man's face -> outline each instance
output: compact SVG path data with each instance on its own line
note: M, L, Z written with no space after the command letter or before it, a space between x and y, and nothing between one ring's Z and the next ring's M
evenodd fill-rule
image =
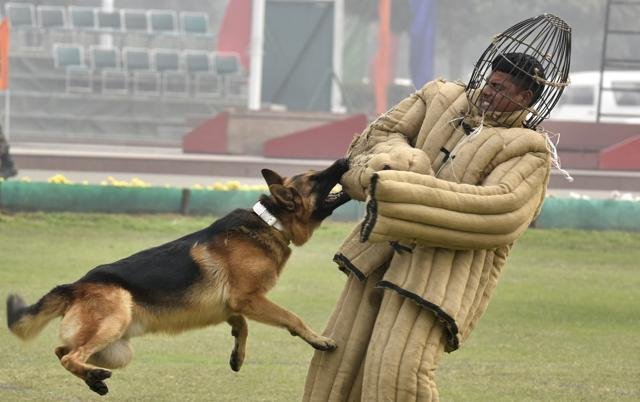
M531 90L522 90L518 84L514 82L510 74L500 71L493 71L487 80L487 82L481 91L480 108L487 112L511 112L521 110L529 105L533 95Z

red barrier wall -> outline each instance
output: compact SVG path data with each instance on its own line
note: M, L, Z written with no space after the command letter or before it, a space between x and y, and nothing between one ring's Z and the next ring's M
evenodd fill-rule
M599 165L600 169L617 170L640 170L640 135L638 135L621 142L612 146L608 147L600 152Z
M207 120L198 126L189 133L183 137L183 152L188 153L227 153L227 135L229 116L229 112L221 112L213 118Z
M344 156L350 143L355 135L360 133L366 127L368 123L366 115L358 114L341 120L299 131L274 139L264 142L264 148L263 155L267 157L288 158L336 159Z
M640 170L640 147L637 142L640 137L640 125L634 124L585 122L555 121L551 120L543 123L542 127L551 133L558 133L560 137L557 147L563 168L605 170Z

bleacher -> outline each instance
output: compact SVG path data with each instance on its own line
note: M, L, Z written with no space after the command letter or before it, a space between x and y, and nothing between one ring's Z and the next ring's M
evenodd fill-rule
M208 13L167 9L116 9L108 12L97 7L32 4L28 2L9 2L4 5L4 15L8 17L11 32L10 71L11 111L11 141L89 141L101 143L117 143L177 145L196 120L193 116L211 116L225 108L246 106L247 76L236 53L220 53L215 51L217 27L212 26Z

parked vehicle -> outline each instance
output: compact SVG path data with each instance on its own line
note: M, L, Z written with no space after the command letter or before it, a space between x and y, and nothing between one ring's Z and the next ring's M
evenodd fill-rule
M612 122L640 124L640 71L605 71L603 77L603 90L600 108L600 122ZM584 71L570 74L570 85L564 92L558 104L550 116L551 120L564 121L597 121L598 112L598 97L600 90L600 71Z

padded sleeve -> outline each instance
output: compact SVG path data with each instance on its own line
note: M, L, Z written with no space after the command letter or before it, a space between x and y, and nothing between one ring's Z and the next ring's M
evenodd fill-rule
M383 171L373 174L367 206L367 212L361 233L361 240L380 241L399 241L453 249L489 249L511 244L523 233L538 213L544 198L550 169L549 155L542 153L527 153L504 162L493 170L495 176L489 175L485 181L493 184L479 186L445 181L432 176L400 171Z
M425 174L432 174L431 164L425 153L421 150L413 148L412 144L419 132L425 116L427 105L425 98L432 92L437 89L437 82L433 82L426 85L421 91L413 93L369 125L367 129L354 139L349 148L347 155L351 169L343 175L341 183L346 192L354 199L365 200L372 174L378 171L388 169L394 170L409 171Z

